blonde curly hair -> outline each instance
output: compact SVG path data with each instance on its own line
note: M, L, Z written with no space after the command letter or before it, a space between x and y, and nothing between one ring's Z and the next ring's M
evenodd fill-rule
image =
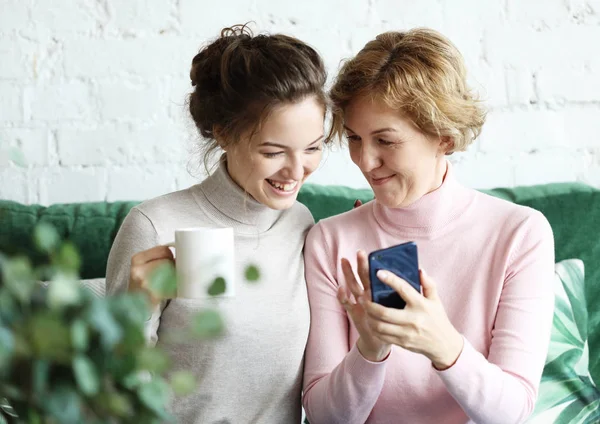
M431 135L450 137L453 142L447 154L465 150L480 133L486 117L486 112L477 96L467 86L464 59L456 47L444 36L432 29L418 28L403 32L387 32L379 35L371 41L353 58L344 63L329 94L333 104L332 136L342 137L344 130L344 110L352 100L365 96L382 101L407 117L421 130Z

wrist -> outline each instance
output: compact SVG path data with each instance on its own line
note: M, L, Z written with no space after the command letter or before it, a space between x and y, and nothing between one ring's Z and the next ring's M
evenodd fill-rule
M436 359L432 359L432 364L435 369L439 371L443 371L448 369L455 365L459 358L462 353L464 346L464 339L460 333L456 332L451 342L447 344L447 349L445 350L445 354Z
M356 343L357 348L360 354L367 360L371 362L381 362L386 359L389 355L391 351L391 345L383 345L377 348L373 348L367 345L363 339L359 337Z

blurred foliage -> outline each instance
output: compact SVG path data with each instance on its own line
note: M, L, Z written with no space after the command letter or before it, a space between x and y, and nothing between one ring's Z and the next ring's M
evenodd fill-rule
M172 391L181 396L195 389L194 378L186 373L175 373L170 381L166 377L170 361L161 350L147 346L144 334L144 324L149 315L150 309L146 295L126 293L100 299L78 283L78 271L81 261L76 248L68 242L63 242L50 224L41 224L36 227L33 237L38 250L47 256L47 263L34 267L27 257L0 257L0 424L17 422L36 423L157 423L173 420L166 410ZM174 277L172 270L165 270L153 281L158 287L172 285ZM196 334L216 335L214 317L211 321L190 332ZM47 288L39 281L49 281Z
M195 390L195 377L186 371L169 372L171 361L162 350L147 345L143 327L150 315L151 307L147 295L140 293L126 293L100 298L79 283L79 269L82 261L76 248L70 241L63 241L51 223L38 223L32 236L38 253L46 260L34 266L30 258L22 256L9 257L0 252L0 424L9 423L160 423L174 420L166 410L172 395L183 396ZM186 342L190 337L211 338L223 335L224 322L217 309L208 308L199 312L184 331L169 333L170 342ZM175 297L177 287L176 274L172 264L157 267L150 278L150 289L157 298ZM227 281L218 276L208 290L210 296L225 294ZM249 283L260 279L259 270L250 264L244 272Z

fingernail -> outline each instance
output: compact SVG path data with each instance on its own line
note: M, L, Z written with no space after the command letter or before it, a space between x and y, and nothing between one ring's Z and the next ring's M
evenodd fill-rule
M389 272L388 272L384 270L379 270L377 273L377 277L381 279L385 279L389 277Z

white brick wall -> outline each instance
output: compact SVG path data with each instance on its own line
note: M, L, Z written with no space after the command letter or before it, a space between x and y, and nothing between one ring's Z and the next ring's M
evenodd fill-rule
M331 75L335 74L340 60L356 52L365 42L384 30L429 26L442 31L457 44L465 56L474 86L480 91L491 111L480 140L466 153L452 156L459 176L468 185L479 188L533 184L558 181L582 181L599 187L600 183L600 0L421 0L306 0L301 2L228 0L212 5L196 0L61 0L43 1L0 0L0 198L29 203L43 203L131 199L143 199L185 187L198 179L188 174L187 165L197 169L197 156L191 155L198 138L186 109L186 95L191 89L188 76L190 61L200 46L225 26L254 20L254 29L289 33L312 43L324 56ZM344 151L337 148L327 154L311 182L366 187L364 180ZM27 165L24 169L7 160L8 147L20 148Z

